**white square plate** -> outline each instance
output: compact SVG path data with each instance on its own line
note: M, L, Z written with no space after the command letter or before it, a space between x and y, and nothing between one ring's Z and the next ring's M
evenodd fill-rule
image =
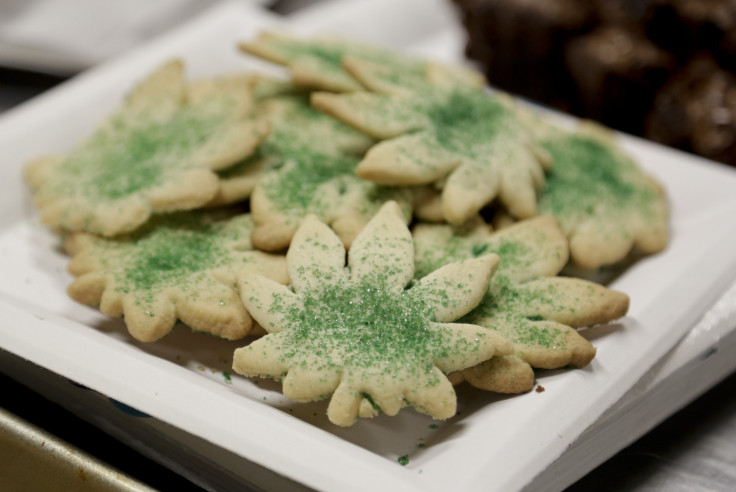
M229 374L232 351L243 343L203 337L181 327L155 345L133 342L120 320L111 320L66 298L65 288L71 280L57 238L40 225L22 177L22 163L38 155L66 151L92 130L135 82L171 56L184 59L192 78L252 70L280 74L284 71L236 52L237 41L251 38L264 27L292 28L299 32L322 30L351 33L340 10L331 18L323 12L318 23L297 18L290 25L247 4L223 2L199 19L125 56L98 67L12 111L0 119L0 147L3 157L0 173L0 347L307 486L323 490L509 490L521 488L539 474L685 336L736 274L736 196L736 171L634 138L621 137L626 148L666 186L672 206L672 241L666 252L643 260L615 280L610 287L628 293L632 300L629 316L615 325L590 329L586 333L599 350L596 359L584 370L543 372L538 379L547 391L505 398L460 387L458 417L438 423L407 408L394 418L382 416L342 429L329 424L325 415L326 403L294 404L282 398L277 383L255 383ZM386 35L382 40L400 49L433 54L445 60L457 56L458 38L434 22L446 13L440 0L422 3L424 24L413 23L417 2L345 2L361 10L363 25L382 26L382 19L391 19L397 36ZM354 35L368 40L376 30L365 28ZM411 36L399 26L416 26ZM406 466L397 463L399 456L409 456Z

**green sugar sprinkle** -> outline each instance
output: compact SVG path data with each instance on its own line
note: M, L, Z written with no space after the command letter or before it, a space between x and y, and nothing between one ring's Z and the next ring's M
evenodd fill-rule
M399 456L397 460L400 465L404 466L408 465L410 460L408 455Z
M305 149L302 149L283 154L280 158L285 165L272 174L264 186L268 198L282 210L305 210L316 205L320 198L316 192L318 187L342 176L354 177L354 169L359 159L351 157L323 154Z
M530 254L536 251L524 242L512 240L502 240L499 244L489 245L491 252L495 253L505 260L506 263L512 263L518 266L518 265L529 262L529 258Z
M335 42L323 41L308 42L283 39L274 41L274 45L289 62L295 62L309 58L319 60L324 67L328 67L333 72L345 73L342 66L342 61L345 56L356 56L361 59L375 63L379 63L390 70L381 72L381 77L394 82L411 82L415 84L414 80L424 76L423 68L424 64L417 60L413 60L398 56L392 51L373 46L339 41ZM403 74L407 71L411 72L410 78Z
M272 99L282 111L277 111L277 116L270 118L270 132L251 156L237 164L219 172L222 177L236 177L253 162L266 161L269 169L273 168L277 169L289 162L299 162L304 155L321 154L317 151L326 138L333 137L338 140L343 134L356 133L356 131L327 116L308 105L308 101L299 95L288 95Z
M284 312L288 323L291 327L280 351L283 358L301 364L322 364L328 367L339 366L364 369L379 368L392 377L398 376L400 372L407 371L413 376L433 374L433 361L455 351L466 352L473 350L470 342L464 339L453 341L447 329L430 329L430 324L434 319L434 308L422 299L411 298L406 291L389 290L370 284L363 283L339 288L328 288L320 292L310 292L303 296L303 309L283 304L277 294L270 309L274 312ZM431 376L428 384L438 383Z
M489 252L490 248L490 245L486 243L482 243L480 244L476 244L471 247L471 253L473 257L477 258Z
M269 201L282 213L301 215L308 211L322 216L332 208L339 207L332 202L357 189L364 197L365 206L359 211L368 215L374 215L376 206L390 199L399 199L403 191L360 180L354 172L361 157L344 152L361 140L369 141L364 135L309 106L307 102L297 97L283 99L278 102L285 112L272 121L272 131L260 147L259 155L268 162L269 167L260 183L261 187Z
M433 243L430 248L421 251L415 258L416 268L415 267L416 277L422 277L443 266L453 262L482 256L493 253L499 256L501 262L493 278L507 277L512 274L521 271L535 260L538 250L523 241L506 238L499 240L494 239L481 242L464 238L459 235L452 234L441 238L439 244Z
M605 207L608 213L623 213L627 210L647 211L658 197L654 189L643 180L641 174L633 162L617 154L607 146L593 139L576 135L572 135L544 142L543 146L553 155L555 165L548 174L546 183L539 200L540 213L549 213L559 217L574 217L580 214L593 214Z
M514 344L562 349L565 343L562 330L543 323L544 317L533 314L527 314L532 307L542 304L559 308L563 308L561 295L550 288L544 292L527 290L523 288L523 284L518 287L511 283L508 278L494 277L491 282L491 287L477 308L466 316L463 321L480 325L498 331Z
M217 266L222 259L227 257L227 253L224 247L205 230L195 232L191 231L185 232L174 230L163 230L140 241L136 256L125 273L126 283L137 290L149 290L155 285L187 277L193 273Z
M305 148L317 150L330 147L334 143L332 140L361 135L359 132L335 119L328 116L312 107L307 98L296 95L282 97L273 100L281 110L276 117L270 118L271 131L261 146L265 155L279 156L282 152L291 153L297 153Z
M540 326L530 323L527 324L519 323L515 326L513 338L509 341L517 345L546 347L545 348L564 350L566 345L563 331L559 328L547 326Z
M439 248L423 251L415 256L415 278L418 279L423 277L447 264L458 261L470 258L467 249L464 244L453 241L444 244Z
M63 163L63 173L56 185L60 190L84 194L90 198L104 202L117 200L138 192L160 185L172 170L182 169L183 157L195 150L209 137L221 118L210 115L200 115L193 109L180 111L164 122L137 120L132 124L121 118L114 119L110 127L98 132L81 147L71 154Z
M291 40L279 40L274 42L274 46L281 52L281 54L291 62L307 57L316 58L328 65L331 69L342 71L341 62L342 58L345 54L345 49L338 45L333 45L325 43L310 43Z
M542 316L534 313L541 305L554 310L571 309L563 292L558 292L552 284L542 288L530 289L514 281L514 276L520 272L524 272L542 254L548 254L530 245L527 241L506 237L502 233L482 242L456 234L437 236L433 236L431 246L416 256L417 271L423 274L451 262L492 253L498 254L500 258L499 267L491 279L489 290L476 308L459 321L479 325L499 332L514 344L558 349L565 349L564 331L549 324ZM448 232L448 227L439 226L440 231Z
M430 123L429 129L432 137L439 145L448 151L474 157L482 157L474 153L484 150L497 135L511 116L511 112L500 102L479 90L462 90L458 89L446 94L436 100L427 108L426 113Z
M248 238L253 226L250 216L242 215L227 218L217 213L199 212L185 212L176 214L156 216L142 228L130 236L113 239L97 239L93 241L91 250L100 260L99 270L114 277L114 290L123 294L134 293L139 300L149 299L156 287L165 284L177 287L193 296L197 294L197 289L189 289L190 285L207 280L206 271L228 265L238 266L250 261L254 252L235 250L233 245ZM226 300L220 297L219 302L220 306L227 306Z
M488 315L494 312L512 311L521 313L530 306L536 304L543 303L547 305L553 305L561 296L550 287L547 292L533 291L524 288L524 283L517 285L511 281L511 279L502 275L494 275L491 280L491 284L489 290L481 304L481 308L488 311Z

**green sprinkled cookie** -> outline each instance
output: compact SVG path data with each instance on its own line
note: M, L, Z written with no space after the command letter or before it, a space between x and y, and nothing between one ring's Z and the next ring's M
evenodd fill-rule
M311 107L309 100L311 92L299 88L291 84L269 79L262 79L254 85L254 90L258 97L257 110L273 128L272 133L261 146L273 146L277 147L294 142L304 146L317 146L325 152L361 156L374 144L373 139L333 118L328 117Z
M309 214L315 214L334 229L347 247L362 228L386 201L393 200L401 204L407 223L411 215L413 195L410 189L384 186L362 180L354 174L362 153L374 142L363 134L312 108L304 94L297 92L272 97L261 105L261 111L271 124L271 132L259 149L258 154L263 171L251 195L251 211L256 224L252 239L254 246L267 251L276 251L286 248L303 218Z
M219 183L218 191L210 202L206 206L211 208L235 204L246 201L250 196L263 171L267 168L268 162L261 154L258 147L254 152L228 168L218 171ZM247 76L254 107L253 113L259 116L259 120L270 127L264 106L269 99L287 94L293 94L295 90L293 84L254 73Z
M249 334L253 326L252 319L240 301L235 279L237 272L257 273L285 284L288 279L284 257L256 251L252 248L249 239L254 225L249 215L223 216L223 211L193 212L157 216L135 233L125 237L103 238L85 233L74 233L65 240L65 247L73 257L68 266L69 271L77 277L68 288L69 295L78 302L99 308L104 314L115 317L123 315L130 334L136 339L147 342L157 340L171 331L178 319L192 329L228 339L237 339Z
M460 66L450 66L431 61L424 61L396 55L396 62L389 62L384 59L377 58L371 59L367 57L347 52L342 60L342 68L369 91L386 94L410 94L414 92L421 92L427 84L446 87L461 86L481 88L487 86L487 81L481 73L475 70Z
M442 188L441 203L445 219L452 224L461 224L497 198L516 218L526 218L536 214L536 192L544 185L544 172L551 164L549 157L536 146L511 100L504 95L492 95L481 89L462 85L436 85L426 84L421 91L402 94L384 94L361 92L346 94L314 93L311 101L315 107L381 141L371 148L357 167L356 172L361 178L381 184L397 186L436 183Z
M248 78L238 76L185 84L182 64L178 61L172 61L160 67L136 87L117 111L113 114L87 139L65 156L41 158L27 165L26 176L43 221L52 227L70 231L83 231L109 236L132 231L147 221L152 214L197 208L206 204L217 192L219 183L216 171L229 167L250 154L265 135L267 127L251 118L252 106Z
M512 353L511 346L492 331L473 325L453 322L473 309L482 300L498 258L491 254L447 265L413 283L414 274L413 241L397 204L389 201L370 221L354 241L345 266L346 250L336 234L314 216L305 218L298 230L286 255L291 287L284 286L261 276L239 275L243 302L251 314L269 334L235 351L233 369L241 375L282 379L284 395L298 402L329 398L328 419L339 426L350 426L360 417L371 417L380 412L393 416L406 404L437 419L447 419L456 413L456 395L445 374L474 366L494 356Z
M568 244L565 236L553 217L541 216L522 221L495 233L479 218L459 227L419 224L413 231L418 276L447 263L492 253L500 257L499 268L491 280L488 292L477 308L464 317L462 321L483 326L500 334L514 345L515 353L504 360L493 360L462 372L464 377L473 385L484 389L502 392L518 392L530 390L533 382L532 368L552 369L566 366L583 367L593 359L596 349L573 328L609 322L622 316L628 311L628 296L586 280L556 276L568 261Z
M240 43L240 49L245 52L288 67L293 84L312 89L340 92L360 91L366 88L383 92L401 92L428 76L435 80L450 80L460 83L481 86L485 85L485 78L476 71L460 67L450 67L400 54L394 50L336 37L303 38L275 32L263 32L252 41Z
M646 254L658 253L667 246L669 234L667 201L662 187L639 167L635 161L618 145L612 132L594 124L583 124L576 133L548 128L538 141L554 157L555 167L548 173L546 183L539 196L539 213L555 216L569 239L571 258L574 264L585 269L595 269L622 261L633 250Z
M217 191L213 197L204 207L213 208L236 204L244 202L249 199L264 170L268 168L268 162L263 157L257 148L254 153L241 161L223 171L218 172L219 184Z

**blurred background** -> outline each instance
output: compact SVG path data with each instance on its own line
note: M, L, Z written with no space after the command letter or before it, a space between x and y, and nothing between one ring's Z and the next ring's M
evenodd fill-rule
M616 129L688 151L715 160L736 165L736 8L735 0L491 0L454 0L462 12L469 39L467 55L484 66L491 84L576 115L597 120Z

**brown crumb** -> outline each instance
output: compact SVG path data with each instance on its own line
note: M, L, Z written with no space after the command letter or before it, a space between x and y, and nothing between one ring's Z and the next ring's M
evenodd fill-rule
M544 392L545 390L544 386L538 385L537 386L535 389L536 392L539 393Z

